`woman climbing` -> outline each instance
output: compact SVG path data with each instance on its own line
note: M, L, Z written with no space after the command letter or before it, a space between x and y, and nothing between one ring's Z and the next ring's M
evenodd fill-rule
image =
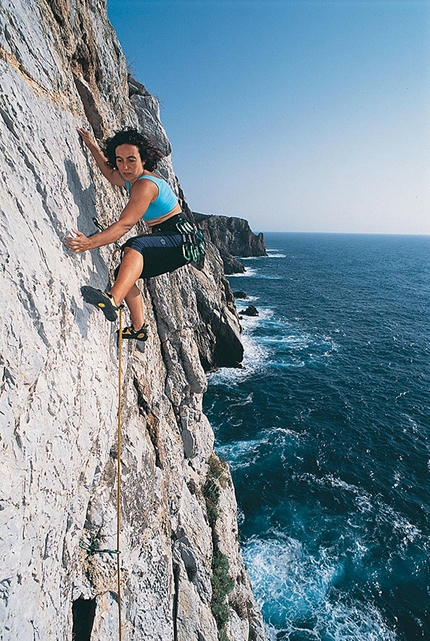
M130 311L132 325L122 330L123 338L135 339L143 341L147 339L147 326L144 322L143 303L140 291L135 284L139 278L148 278L172 271L190 262L199 260L204 254L204 245L201 235L192 224L188 222L182 212L176 196L168 184L153 172L163 155L144 136L134 129L121 130L106 141L103 152L87 130L78 128L79 134L91 153L104 176L114 185L126 187L129 195L129 201L118 220L104 230L89 237L76 230L72 230L75 236L66 237L65 242L68 249L77 253L97 248L115 242L131 229L139 219L145 220L149 228L149 233L130 238L122 247L121 263L115 274L116 279L110 290L106 292L87 286L80 288L85 301L101 309L109 321L116 321L119 309L124 299Z

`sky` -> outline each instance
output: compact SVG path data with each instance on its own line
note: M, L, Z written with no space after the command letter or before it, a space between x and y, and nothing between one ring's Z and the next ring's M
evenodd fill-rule
M313 1L265 0L107 0L108 15L120 41L131 72L160 102L162 123L172 144L172 163L192 211L246 218L254 231L420 234L430 234L430 1L324 0Z

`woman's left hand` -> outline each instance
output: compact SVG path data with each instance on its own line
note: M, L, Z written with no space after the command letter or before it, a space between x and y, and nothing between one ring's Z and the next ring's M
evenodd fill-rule
M74 253L78 253L86 251L91 249L91 244L90 239L86 237L83 233L73 229L72 232L77 236L69 236L65 238L64 242L67 248Z

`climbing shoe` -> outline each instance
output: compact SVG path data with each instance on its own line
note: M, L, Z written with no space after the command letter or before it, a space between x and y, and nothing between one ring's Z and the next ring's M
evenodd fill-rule
M135 330L132 326L127 327L122 330L122 339L133 339L141 341L146 341L148 337L148 325L144 323L139 330ZM117 333L119 334L119 330Z
M97 307L102 310L107 320L113 322L117 319L119 307L115 303L113 296L110 294L89 286L82 286L81 290L84 301Z

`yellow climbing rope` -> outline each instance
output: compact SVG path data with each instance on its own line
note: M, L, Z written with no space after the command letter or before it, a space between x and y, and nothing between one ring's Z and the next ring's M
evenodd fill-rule
M121 510L121 426L122 404L122 316L122 307L120 307L119 312L118 355L119 353L118 400L118 416L117 439L117 553L117 583L118 605L118 619L119 641L122 641L122 611L121 588L121 570L120 547Z
M86 551L90 555L101 553L116 554L117 558L117 585L118 607L118 625L119 641L122 641L122 607L121 584L120 532L121 530L121 428L122 406L122 368L123 320L122 313L123 305L120 305L119 310L118 352L119 363L118 368L118 402L117 425L117 533L116 550L100 549L98 542L95 538L90 537L88 542L83 539L80 540L79 546ZM95 217L93 221L100 232L104 229ZM116 247L113 254L113 259L121 248L118 243L115 243Z

